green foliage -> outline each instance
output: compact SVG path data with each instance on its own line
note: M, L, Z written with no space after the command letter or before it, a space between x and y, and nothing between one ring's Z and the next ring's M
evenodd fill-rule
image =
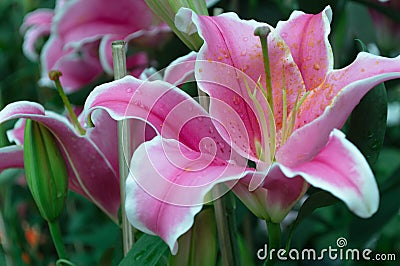
M164 254L168 250L168 246L164 243L162 239L156 236L152 236L145 234L142 235L134 246L120 263L119 266L125 266L144 265L155 266L159 261Z

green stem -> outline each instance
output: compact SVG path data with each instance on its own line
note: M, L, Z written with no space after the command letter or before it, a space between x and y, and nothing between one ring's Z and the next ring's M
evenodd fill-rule
M49 72L49 78L54 82L60 96L64 104L64 105L68 112L73 123L81 135L83 135L86 133L85 129L81 126L73 109L64 91L59 78L63 74L59 71L55 70Z
M229 192L220 198L219 198L214 201L214 205L216 220L218 235L220 246L222 261L222 265L227 266L231 266L240 265L239 249L238 245L237 236L237 231L235 215L235 209L236 209L233 196L231 192ZM222 193L219 191L221 187L217 185L213 190L214 193Z
M59 259L67 259L67 253L65 247L65 246L62 240L62 236L58 221L58 220L54 221L48 221L48 224L51 236L57 252Z
M129 163L133 152L132 143L136 136L132 136L131 127L132 121L126 119L124 120L118 121L118 149L119 159L120 181L121 210L121 221L124 255L126 255L132 247L135 241L133 228L128 221L125 210L126 180L129 174ZM126 65L125 42L121 40L112 42L112 51L114 70L114 79L117 80L126 76Z
M266 221L267 225L268 235L269 240L268 247L268 255L270 250L275 249L275 251L279 250L281 246L281 231L280 224L269 221ZM267 265L271 266L275 264L277 258L274 256L271 260L269 256L267 261L266 264Z

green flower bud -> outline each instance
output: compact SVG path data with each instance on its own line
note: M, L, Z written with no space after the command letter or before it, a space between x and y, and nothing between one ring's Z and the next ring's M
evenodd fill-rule
M68 176L67 167L61 152L53 135L47 128L38 122L27 119L24 134L24 160L25 172L28 186L37 205L42 217L49 222L55 221L60 215L63 209L68 189Z
M163 21L167 23L174 32L185 44L188 48L194 51L198 51L203 43L203 41L197 33L198 32L190 34L181 31L176 27L175 22L175 16L180 8L185 7L191 9L199 15L208 15L208 12L206 4L204 0L167 0L163 1L157 0L145 0L147 4L154 13L160 17Z

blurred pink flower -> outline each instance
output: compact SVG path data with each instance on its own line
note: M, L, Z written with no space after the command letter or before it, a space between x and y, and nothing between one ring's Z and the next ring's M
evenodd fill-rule
M370 13L375 27L375 31L377 39L378 44L382 49L390 51L391 50L397 50L394 52L399 52L400 40L400 22L395 21L386 15L372 8L368 8ZM394 12L400 13L400 1L396 0L381 1L379 0L369 0L369 2L375 3L384 7L390 8Z
M113 74L111 43L116 40L125 40L129 46L140 47L158 47L162 45L169 35L170 29L164 24L160 22L147 6L144 0L124 0L115 2L104 0L76 0L66 1L57 1L55 9L39 9L28 14L21 27L21 31L25 33L23 49L26 56L32 60L37 60L36 44L41 37L50 35L41 52L40 57L42 72L41 84L52 86L46 74L51 70L58 69L64 74L60 79L67 93L75 91L92 82L104 73ZM133 75L139 75L148 64L147 54L143 52L130 53L127 59L127 66Z

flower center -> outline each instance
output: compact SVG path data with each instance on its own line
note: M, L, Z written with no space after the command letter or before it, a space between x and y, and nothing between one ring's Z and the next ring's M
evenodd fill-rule
M275 118L275 112L279 111L274 109L274 102L272 90L272 83L270 63L268 51L268 43L267 38L271 31L270 27L262 26L255 29L254 34L260 38L263 57L265 77L266 77L266 86L264 87L259 78L254 89L252 91L245 78L245 83L248 94L255 106L262 132L263 140L255 139L254 142L255 144L257 157L264 162L271 163L275 161L275 154L277 146L277 128ZM308 94L308 92L301 96L299 91L298 93L293 107L290 111L289 108L287 98L287 88L286 88L284 67L282 67L282 80L281 84L282 92L282 126L280 132L280 139L279 146L283 145L288 139L294 130L296 116L302 103L303 103ZM267 107L265 111L259 99L257 99L257 91L261 91L262 95L266 99Z

